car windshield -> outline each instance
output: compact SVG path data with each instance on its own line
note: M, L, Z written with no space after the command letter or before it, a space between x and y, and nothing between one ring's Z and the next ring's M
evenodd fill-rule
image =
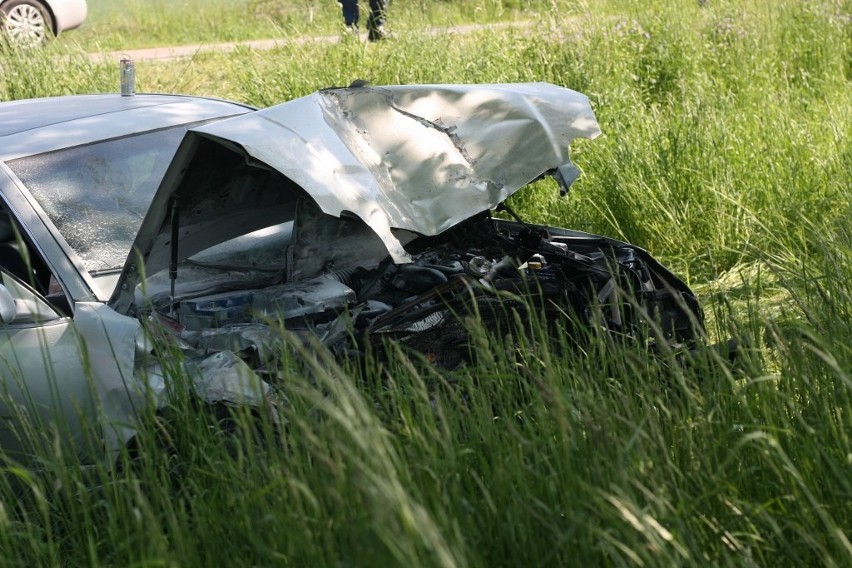
M51 219L67 243L82 260L86 269L92 273L122 268L138 230L162 178L188 126L180 126L17 159L7 163Z

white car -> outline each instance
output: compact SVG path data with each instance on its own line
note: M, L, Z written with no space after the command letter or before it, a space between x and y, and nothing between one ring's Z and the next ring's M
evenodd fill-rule
M12 44L26 46L44 42L48 38L58 36L61 32L77 28L85 22L87 14L87 5L86 0L0 0L0 29Z
M168 405L170 374L175 368L203 403L267 406L279 376L280 328L307 341L318 340L334 354L381 353L388 341L421 354L440 368L455 369L477 360L463 322L475 314L489 330L507 332L536 312L558 345L578 344L595 328L652 349L666 345L685 350L701 339L702 311L690 288L640 248L609 238L492 215L510 196L542 176L552 176L563 193L580 174L568 157L570 141L600 134L587 96L546 82L496 85L431 85L336 88L254 112L228 103L164 97L76 97L0 104L0 210L7 216L0 229L0 343L0 447L26 453L18 425L36 415L48 426L61 417L75 450L82 452L82 424L97 420L109 456L133 439L139 408L146 404Z

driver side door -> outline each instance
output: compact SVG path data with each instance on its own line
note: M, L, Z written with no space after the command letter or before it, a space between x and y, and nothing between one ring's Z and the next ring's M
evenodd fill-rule
M0 303L5 302L4 318L0 325L0 455L28 464L34 456L53 458L53 446L58 439L62 450L82 457L97 450L92 442L97 438L84 436L85 431L98 432L86 427L96 421L96 398L92 385L90 366L72 318L61 315L30 287L0 268ZM10 299L15 309L8 309Z

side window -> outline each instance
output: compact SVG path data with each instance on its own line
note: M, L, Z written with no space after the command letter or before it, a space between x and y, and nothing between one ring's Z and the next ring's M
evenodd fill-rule
M13 324L25 324L42 323L54 320L61 317L42 297L28 286L2 268L0 268L0 282L10 294L15 303L15 314Z
M34 294L40 294L49 298L55 303L55 308L65 313L70 313L68 306L68 300L45 263L33 247L29 246L8 210L0 206L0 269L4 271L2 283L8 280L16 281L19 287L24 285ZM37 309L34 313L42 313L42 309Z
M28 283L38 290L48 283L41 281L42 277L48 278L48 274L40 274L40 264L30 253L30 247L25 243L17 224L13 219L10 213L4 209L0 207L0 266L23 281Z

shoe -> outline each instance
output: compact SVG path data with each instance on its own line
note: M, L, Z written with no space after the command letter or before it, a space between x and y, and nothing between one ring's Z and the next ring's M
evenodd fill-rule
M368 33L368 41L373 42L389 39L391 38L391 35L385 30L384 26L379 26L370 29Z

